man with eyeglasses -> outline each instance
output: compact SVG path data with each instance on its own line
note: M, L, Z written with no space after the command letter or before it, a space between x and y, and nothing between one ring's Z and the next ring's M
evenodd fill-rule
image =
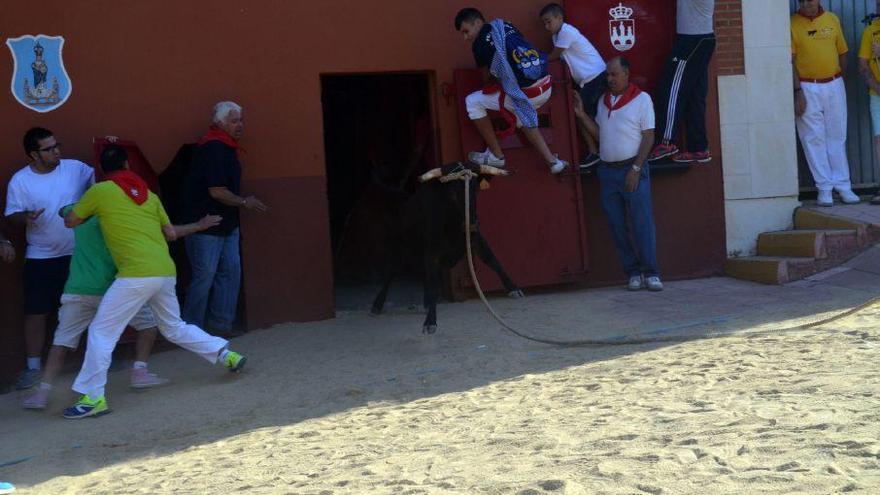
M23 139L24 151L30 163L14 174L8 186L5 216L13 224L25 226L27 243L23 274L24 310L24 327L27 367L16 382L16 388L20 390L29 388L39 383L41 374L41 356L44 345L48 315L58 309L62 292L68 276L70 262L75 243L73 231L65 227L63 219L55 213L64 206L75 203L94 182L94 169L85 163L70 159L61 159L60 144L49 129L35 127L26 132Z

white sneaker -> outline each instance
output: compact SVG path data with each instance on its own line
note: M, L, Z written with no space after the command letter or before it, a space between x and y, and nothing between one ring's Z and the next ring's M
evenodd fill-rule
M828 190L829 191L825 191L819 190L817 197L817 206L828 207L834 206L833 205L832 191Z
M663 284L658 276L650 276L646 278L646 285L649 291L663 291Z
M498 158L488 148L482 152L468 152L468 160L475 165L486 165L501 168L505 167L506 162L504 158Z
M860 204L860 198L850 189L839 189L838 190L841 200L845 204Z
M561 172L568 167L569 163L561 159L557 158L555 163L550 166L550 170L551 174L557 174Z
M637 291L643 289L643 279L641 275L631 276L628 283L627 289L631 291Z

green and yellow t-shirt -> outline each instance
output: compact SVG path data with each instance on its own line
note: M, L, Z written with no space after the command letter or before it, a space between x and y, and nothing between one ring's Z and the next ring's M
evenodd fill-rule
M123 192L121 188L111 181L104 181L91 187L74 207L75 214L81 218L97 217L107 246L118 270L118 278L143 277L176 277L176 269L168 250L168 246L161 227L171 223L159 199L151 191L146 201L139 206Z
M826 11L813 20L798 13L792 15L790 24L791 30L792 52L795 56L795 63L799 77L809 79L826 79L834 76L841 72L839 60L839 55L846 53L848 49L838 17L834 14Z
M69 275L64 288L64 294L103 296L114 280L117 273L116 266L105 243L97 218L93 216L78 226L74 228L75 248L71 261ZM64 208L63 212L65 216L72 206Z
M880 81L880 19L876 19L864 30L858 54L859 58L866 60L875 80ZM871 89L869 94L877 95L878 93Z

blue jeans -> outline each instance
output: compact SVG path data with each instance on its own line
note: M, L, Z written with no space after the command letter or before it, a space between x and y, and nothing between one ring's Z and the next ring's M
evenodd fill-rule
M206 315L208 324L212 330L229 331L235 319L241 280L241 268L239 246L239 228L226 236L194 234L185 238L187 256L191 266L191 279L187 292L182 317L188 323L205 328Z
M616 168L600 165L597 172L601 189L601 202L608 219L613 238L620 260L627 275L631 277L643 274L647 276L659 276L656 257L656 238L652 207L650 177L647 164L642 168L638 188L632 193L625 192L625 178L630 168ZM627 218L631 221L635 246L635 251L630 240L630 230L627 223Z

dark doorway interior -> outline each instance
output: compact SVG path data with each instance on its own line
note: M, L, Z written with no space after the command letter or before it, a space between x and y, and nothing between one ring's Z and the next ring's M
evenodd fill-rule
M416 188L418 175L438 162L429 94L430 81L427 73L358 75L327 75L322 77L322 90L327 184L337 309L363 309L367 307L382 278L388 258L388 245L398 211L405 200ZM392 290L390 304L394 304L395 293L404 294L402 299L410 299L414 284L421 279L421 264L412 258L403 260L403 271L398 279L397 287L411 289L404 292ZM401 301L399 296L397 304L410 304L411 301Z

